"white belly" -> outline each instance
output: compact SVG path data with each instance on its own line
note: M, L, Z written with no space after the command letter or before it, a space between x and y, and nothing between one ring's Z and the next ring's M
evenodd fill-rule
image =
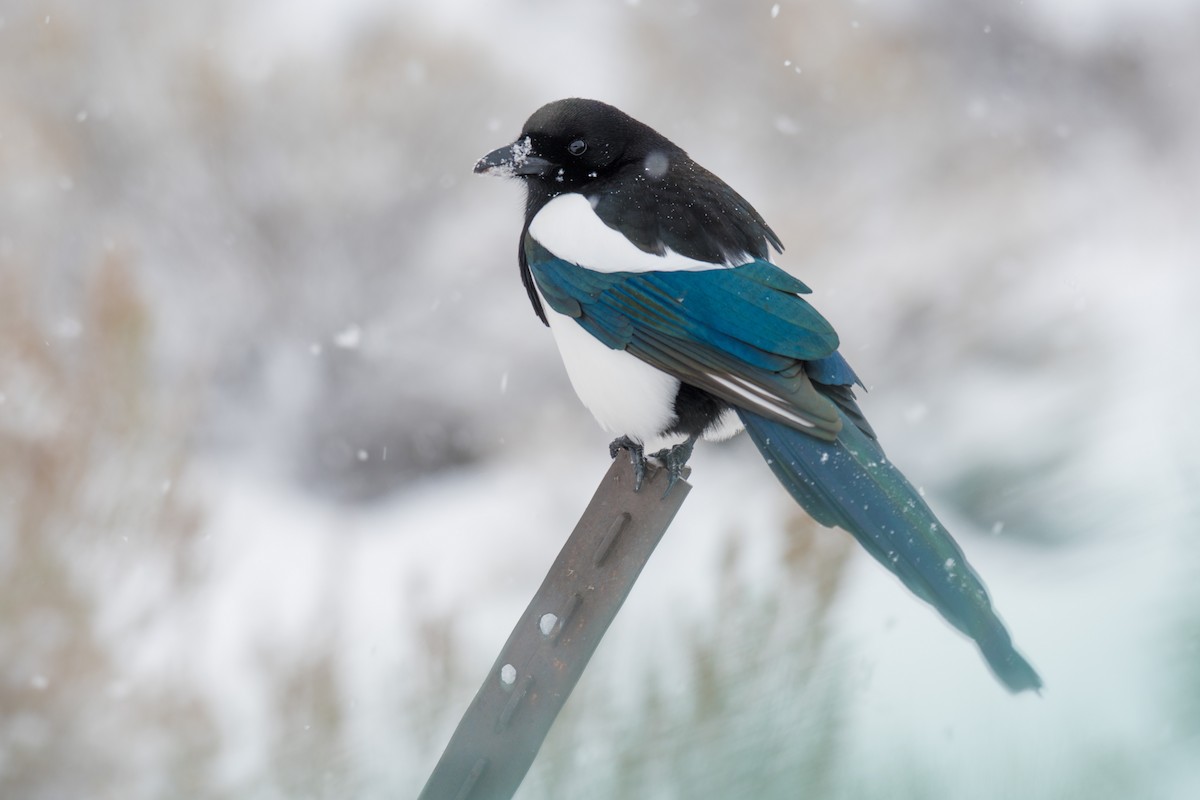
M592 336L572 318L553 311L542 299L549 323L569 378L579 398L605 430L617 436L624 435L645 444L648 449L655 449L684 440L683 436L660 437L660 433L675 421L674 402L679 386L678 380L622 350L612 350Z

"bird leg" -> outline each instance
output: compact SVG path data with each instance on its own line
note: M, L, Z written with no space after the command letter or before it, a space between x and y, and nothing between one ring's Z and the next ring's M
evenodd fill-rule
M691 456L698 437L697 435L690 435L685 441L666 449L655 452L650 456L661 462L668 471L668 483L663 495L665 497L676 483L683 477L682 473Z
M625 450L629 453L634 475L634 492L639 492L646 475L646 460L643 446L623 434L609 444L610 457L615 459L620 450Z

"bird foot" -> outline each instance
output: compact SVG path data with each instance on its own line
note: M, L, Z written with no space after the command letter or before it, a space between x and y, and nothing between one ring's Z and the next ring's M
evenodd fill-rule
M674 485L682 478L685 467L692 454L696 440L696 438L692 437L677 445L652 453L651 457L662 463L668 472L668 483L662 497L669 494Z
M647 469L646 464L646 459L643 446L628 437L623 435L610 443L609 447L610 457L615 459L619 451L626 450L629 454L634 474L634 493L639 491L645 479Z

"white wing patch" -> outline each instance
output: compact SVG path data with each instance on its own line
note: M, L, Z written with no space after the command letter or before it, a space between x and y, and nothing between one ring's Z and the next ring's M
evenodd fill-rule
M816 428L815 423L796 414L786 401L735 375L720 375L713 373L705 373L707 378L725 387L739 397L743 398L748 409L753 411L768 410L775 415L805 428Z
M669 249L661 256L646 252L636 247L621 233L605 224L595 212L589 199L578 193L565 193L549 201L531 220L528 232L537 242L557 257L587 269L603 273L621 272L694 271L721 269L750 263L753 259L747 255L731 263L716 263L697 260L679 254Z

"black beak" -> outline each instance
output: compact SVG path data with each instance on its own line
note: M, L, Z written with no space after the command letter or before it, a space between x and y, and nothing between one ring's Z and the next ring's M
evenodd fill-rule
M558 167L552 162L533 154L529 138L525 137L512 144L494 150L477 161L474 167L475 174L484 174L502 177L548 175Z

